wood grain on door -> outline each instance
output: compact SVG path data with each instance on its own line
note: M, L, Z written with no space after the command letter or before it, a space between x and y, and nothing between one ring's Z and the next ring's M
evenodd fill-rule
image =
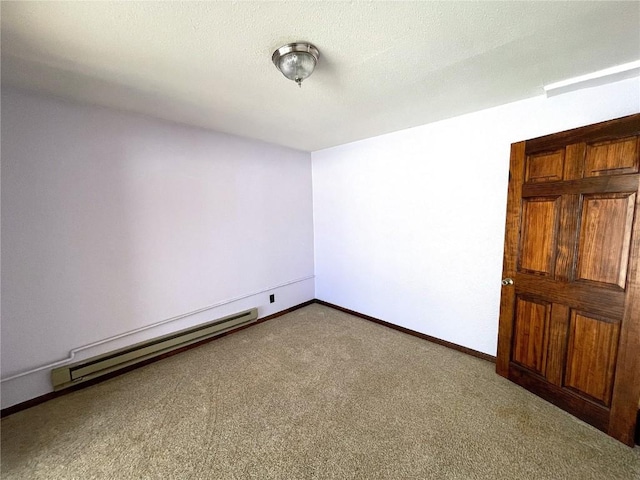
M505 285L502 290L497 362L497 372L586 421L628 445L632 445L640 394L640 176L640 114L513 144L511 152L503 276L514 280L513 285Z

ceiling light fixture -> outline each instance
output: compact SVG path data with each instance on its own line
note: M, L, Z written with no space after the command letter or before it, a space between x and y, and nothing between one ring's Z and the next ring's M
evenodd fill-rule
M318 50L314 45L307 43L297 42L282 46L275 51L272 56L272 61L285 77L296 82L300 87L303 80L310 76L315 67L320 55Z

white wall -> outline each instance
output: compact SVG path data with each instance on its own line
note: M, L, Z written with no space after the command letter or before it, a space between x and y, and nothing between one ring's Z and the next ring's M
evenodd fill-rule
M126 338L78 353L77 360L256 306L261 317L314 298L313 273L313 234L310 154L281 147L95 107L71 104L2 88L2 378L66 358L71 349L237 297L247 297ZM50 391L50 369L2 383L2 408ZM268 295L275 292L277 301L270 306ZM281 288L276 286L306 278Z
M638 78L549 98L542 96L431 124L312 153L313 179L316 294L317 298L485 353L495 355L496 350L510 143L639 112L640 106Z

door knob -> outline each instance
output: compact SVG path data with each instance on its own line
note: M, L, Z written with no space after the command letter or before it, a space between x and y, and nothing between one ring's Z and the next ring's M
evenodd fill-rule
M509 278L504 278L501 283L502 283L503 286L511 285L515 284L514 283L513 279Z

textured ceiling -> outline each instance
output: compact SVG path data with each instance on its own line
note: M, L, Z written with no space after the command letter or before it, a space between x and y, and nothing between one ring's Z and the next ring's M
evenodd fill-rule
M640 2L291 2L1 2L2 82L7 85L131 111L311 151L426 123L541 94L545 84L640 59ZM314 43L322 53L317 69L300 89L280 74L271 62L272 51L285 43L302 40Z

